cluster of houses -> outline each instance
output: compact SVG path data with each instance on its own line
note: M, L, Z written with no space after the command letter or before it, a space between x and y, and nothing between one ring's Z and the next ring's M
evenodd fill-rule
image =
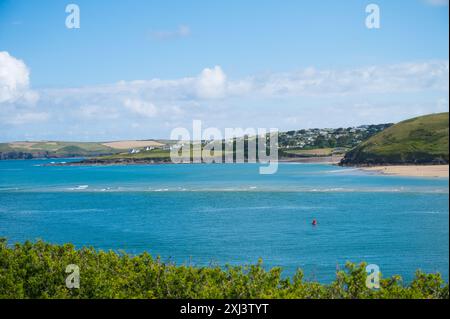
M129 150L129 154L136 154L141 152L141 149L134 148ZM146 147L142 150L149 151L156 149L154 148L156 147L152 147L148 146Z
M301 130L284 132L279 134L280 147L288 149L292 148L299 149L307 147L323 147L324 142L330 144L330 146L351 146L356 145L370 136L379 132L389 126L391 124L382 124L380 125L364 125L356 127L343 128L303 129Z
M346 148L355 146L364 140L392 125L393 124L380 124L378 125L364 125L355 127L341 128L326 128L320 129L316 128L310 129L303 129L294 131L280 132L278 136L278 144L280 148L285 149L321 148L326 147L332 147L338 152L343 152ZM142 148L133 148L129 150L129 154L136 154L145 151L151 151L156 149L172 151L174 149L178 149L185 146L185 144L177 144L171 145L166 144L159 146L149 146ZM211 141L202 141L202 146L209 143ZM231 143L229 140L227 143Z
M148 146L144 148L138 149L140 148L133 148L128 151L130 155L131 154L136 154L141 152L142 151L151 151L156 149L165 150L172 150L173 148L177 148L181 146L176 145L172 146L166 145L161 145L163 146L158 146L156 147L152 146Z

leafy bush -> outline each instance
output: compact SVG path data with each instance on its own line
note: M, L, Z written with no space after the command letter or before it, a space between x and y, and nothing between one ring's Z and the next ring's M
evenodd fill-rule
M367 289L365 283L366 279L365 264L356 265L348 262L345 270L337 272L335 281L328 285L304 281L302 271L298 270L292 278L282 278L280 268L273 268L268 271L264 270L261 261L252 266L197 267L164 263L158 258L152 258L147 252L137 256L131 256L125 253L98 251L92 248L83 248L77 251L72 244L54 245L39 241L35 243L27 242L8 247L6 240L0 238L0 298L199 298L379 298L449 298L449 288L439 274L426 274L418 271L413 282L408 285L403 285L400 277L396 276L391 278L381 280L381 288L377 290ZM68 289L65 285L66 275L65 270L68 264L77 264L80 269L80 289Z

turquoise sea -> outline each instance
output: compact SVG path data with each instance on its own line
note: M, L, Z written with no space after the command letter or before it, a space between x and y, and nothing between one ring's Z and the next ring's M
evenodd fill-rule
M407 281L412 279L416 268L429 272L441 272L448 281L449 257L449 179L396 177L371 174L354 169L322 164L281 164L275 175L258 175L259 164L199 164L132 166L41 166L46 163L68 161L59 159L52 160L0 161L0 237L7 237L10 243L41 239L54 243L72 242L77 247L87 245L102 249L124 250L132 254L146 251L167 261L200 265L250 264L262 258L266 267L281 266L285 275L292 275L298 267L305 269L306 279L328 282L334 280L336 268L342 268L346 261L374 263L378 265L384 276L399 274ZM311 226L312 219L317 219L319 225Z

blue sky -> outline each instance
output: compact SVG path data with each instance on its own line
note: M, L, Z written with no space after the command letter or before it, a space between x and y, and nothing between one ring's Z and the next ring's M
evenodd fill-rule
M219 127L276 127L282 130L307 127L345 126L369 123L397 121L415 115L448 110L448 45L448 0L389 0L383 1L337 0L305 1L292 0L162 1L112 1L0 0L0 51L5 54L0 60L0 79L8 90L0 93L1 124L0 140L35 139L101 140L107 139L167 137L173 127L190 125L192 119L201 119L208 125ZM372 2L379 5L381 12L381 29L365 28L365 7ZM65 6L74 2L80 7L81 29L67 29Z

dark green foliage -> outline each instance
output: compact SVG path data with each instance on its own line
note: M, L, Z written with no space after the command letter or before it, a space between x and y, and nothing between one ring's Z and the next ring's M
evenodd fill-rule
M205 267L197 267L164 263L158 258L154 259L147 252L137 256L131 256L124 253L97 251L92 248L75 249L71 244L53 245L39 241L35 243L27 242L10 247L5 240L0 240L0 298L445 298L449 298L449 289L439 274L425 274L417 271L415 280L407 286L403 285L399 276L381 280L381 288L377 290L369 290L365 285L366 276L365 264L356 265L348 263L345 271L339 271L334 282L328 285L304 281L302 271L298 270L292 278L282 278L280 267L265 271L260 260L258 264L249 266ZM66 274L65 269L68 264L77 264L80 268L80 289L68 289L65 285Z

